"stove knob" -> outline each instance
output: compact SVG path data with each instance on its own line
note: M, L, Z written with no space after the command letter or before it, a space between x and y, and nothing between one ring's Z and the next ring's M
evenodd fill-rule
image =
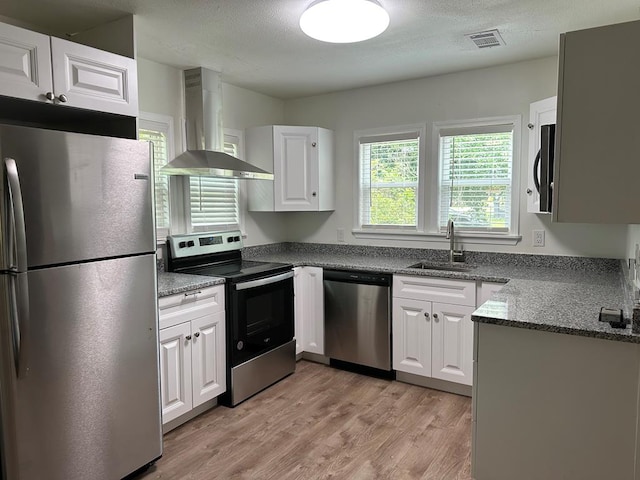
M237 346L237 350L242 350L244 345L243 342L244 341L238 341Z
M185 248L187 246L187 242L183 241L182 241L180 242L179 243L179 248Z
M234 239L234 241L238 242L240 241L240 237L239 236L235 236Z
M188 247L193 247L195 245L194 242L195 241L188 241L187 244Z

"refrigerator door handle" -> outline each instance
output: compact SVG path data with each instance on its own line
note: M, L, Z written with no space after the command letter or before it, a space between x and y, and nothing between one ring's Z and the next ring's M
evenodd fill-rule
M8 235L10 248L15 249L15 264L9 266L11 270L22 273L27 271L27 250L24 211L21 188L16 161L10 157L4 159L9 199L9 208L11 208L12 226L13 232ZM12 238L15 243L11 244Z
M10 290L11 306L10 310L11 314L11 333L14 356L14 362L17 378L23 378L26 374L26 364L24 360L26 354L27 336L25 331L25 327L28 323L29 311L29 301L27 273L21 274L11 274L7 276L10 283Z

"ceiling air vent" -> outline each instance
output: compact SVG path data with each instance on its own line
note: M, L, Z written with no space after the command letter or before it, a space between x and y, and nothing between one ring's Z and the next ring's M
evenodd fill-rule
M487 31L474 33L465 35L468 38L479 48L487 48L506 45L497 29Z

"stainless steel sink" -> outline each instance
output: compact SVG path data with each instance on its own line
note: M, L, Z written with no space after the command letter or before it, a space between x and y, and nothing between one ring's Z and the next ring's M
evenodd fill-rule
M467 264L459 263L433 262L424 261L409 266L408 268L435 270L445 271L466 272L472 271L476 267Z

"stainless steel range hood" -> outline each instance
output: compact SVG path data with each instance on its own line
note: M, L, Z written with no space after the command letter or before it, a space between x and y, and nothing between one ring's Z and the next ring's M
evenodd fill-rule
M204 68L184 70L187 150L159 170L168 175L206 176L273 180L273 174L252 165L224 152L224 148L222 120L222 87L218 73Z

